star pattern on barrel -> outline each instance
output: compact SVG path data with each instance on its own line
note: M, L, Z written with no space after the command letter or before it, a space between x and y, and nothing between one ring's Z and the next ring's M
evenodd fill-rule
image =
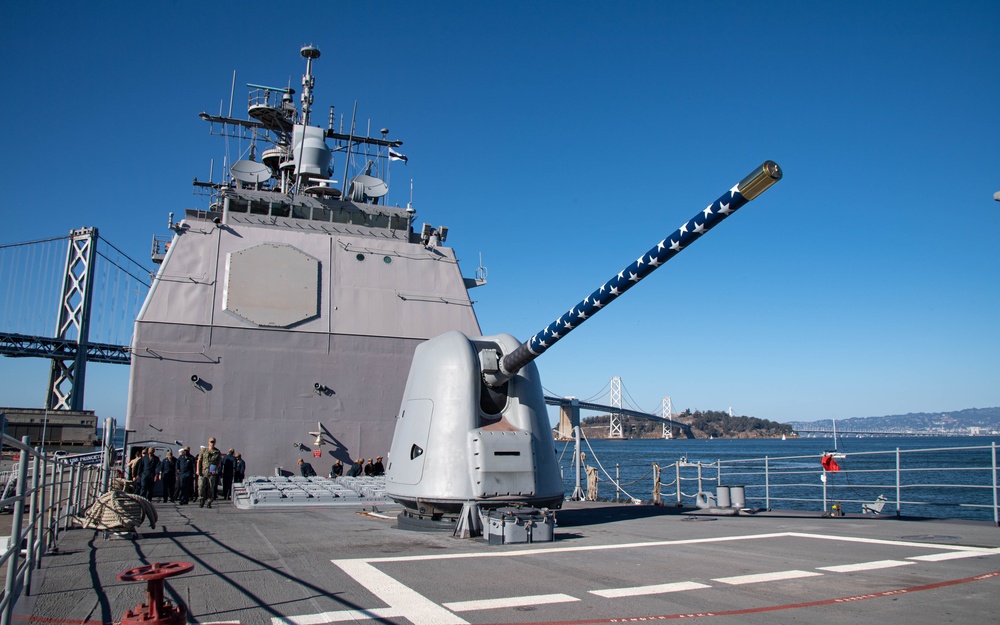
M700 212L702 223L697 222L699 215L683 224L669 237L663 238L651 249L604 283L575 307L565 313L525 343L526 348L537 356L550 347L576 327L644 278L648 274L674 256L747 202L736 185L725 194ZM531 349L536 344L539 350Z

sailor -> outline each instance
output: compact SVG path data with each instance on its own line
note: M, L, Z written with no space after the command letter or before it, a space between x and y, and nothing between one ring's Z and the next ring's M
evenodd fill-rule
M128 479L132 481L135 493L139 494L141 487L139 480L138 465L139 462L145 454L145 448L132 448L131 453L132 457L128 463Z
M245 461L242 458L241 453L237 453L235 454L234 483L243 483L245 475L246 467Z
M177 470L179 485L179 504L185 505L189 502L193 495L193 480L196 468L195 458L190 453L190 447L184 447L179 453L177 464Z
M374 466L373 459L369 458L366 465L364 467L363 472L365 476L373 476Z
M382 476L385 474L385 470L382 456L378 456L373 466L372 475L377 476Z
M329 477L332 479L343 475L343 465L338 458L333 465L329 473Z
M304 461L301 457L298 461L298 463L302 477L312 477L317 475L310 463Z
M206 507L211 508L216 494L216 487L218 475L220 471L222 455L220 451L214 447L217 440L213 437L208 440L208 446L201 450L197 460L196 473L199 479L200 500L199 507Z
M357 477L361 475L363 471L364 462L364 458L358 458L351 467L348 471L348 477Z
M138 463L137 468L140 484L140 490L139 495L147 499L151 500L153 496L153 489L157 474L160 462L153 447L148 447Z
M175 490L177 461L173 456L171 451L167 449L164 460L160 463L159 471L160 479L163 487L162 498L162 503L172 502L176 501Z
M231 494L235 471L235 466L236 458L234 449L230 448L226 456L222 460L222 499L229 499Z

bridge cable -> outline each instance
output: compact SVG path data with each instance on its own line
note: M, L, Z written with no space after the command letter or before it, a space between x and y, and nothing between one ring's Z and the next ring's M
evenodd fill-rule
M150 284L145 283L143 278L139 278L104 254L98 250L98 255L116 267L124 273L142 284L148 288ZM146 269L140 265L138 265L141 269ZM127 254L125 257L128 258Z
M22 242L6 244L0 244L0 249L10 248L35 244L69 239L68 234L63 236L50 238L31 241Z

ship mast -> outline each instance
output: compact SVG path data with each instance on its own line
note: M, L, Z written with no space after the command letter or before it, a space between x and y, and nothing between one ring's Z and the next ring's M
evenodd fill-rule
M307 60L306 74L302 77L302 85L303 89L301 94L302 112L302 126L309 126L310 118L311 107L313 100L312 88L314 87L314 78L312 74L312 61L320 56L320 50L312 45L302 47L299 54Z

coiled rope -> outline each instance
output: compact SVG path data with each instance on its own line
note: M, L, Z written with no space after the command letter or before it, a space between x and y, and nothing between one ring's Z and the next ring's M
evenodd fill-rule
M112 490L100 497L79 519L83 528L90 528L109 531L133 531L148 519L151 528L155 529L156 522L158 517L155 508L149 500L137 495L116 490Z

